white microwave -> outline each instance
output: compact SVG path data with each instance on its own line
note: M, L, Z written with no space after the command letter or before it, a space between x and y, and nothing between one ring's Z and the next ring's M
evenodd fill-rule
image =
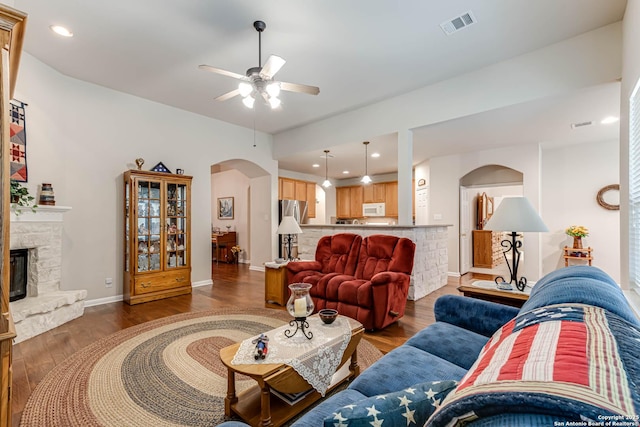
M385 216L385 203L365 203L361 206L363 206L363 217L381 217Z

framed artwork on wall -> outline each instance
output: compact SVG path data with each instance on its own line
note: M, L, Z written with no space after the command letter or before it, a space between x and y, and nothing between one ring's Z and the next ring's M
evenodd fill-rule
M229 219L234 219L234 198L232 197L217 198L218 204L218 219L224 220Z

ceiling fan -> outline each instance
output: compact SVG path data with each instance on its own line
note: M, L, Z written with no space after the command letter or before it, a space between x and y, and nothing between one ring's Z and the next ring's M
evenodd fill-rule
M249 108L253 108L256 97L260 96L273 108L277 108L281 102L278 97L281 90L316 95L319 93L319 87L273 80L274 76L286 62L283 58L275 55L271 55L262 67L261 57L261 35L267 25L262 21L256 21L252 24L259 36L259 49L258 66L249 68L244 75L203 64L198 66L200 69L235 78L242 81L238 84L238 88L214 98L219 101L224 101L232 98L238 95L242 96L244 105Z

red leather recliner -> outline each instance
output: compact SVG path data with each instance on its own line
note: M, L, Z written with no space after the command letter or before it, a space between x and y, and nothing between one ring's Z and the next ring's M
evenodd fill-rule
M366 329L381 329L396 321L404 315L415 249L415 244L409 239L386 235L372 235L361 240L361 244L355 237L352 243L359 246L357 262L353 271L351 262L324 262L325 271L320 269L319 261L308 261L294 262L287 264L289 283L306 282L313 285L310 291L315 307L315 311L325 308L337 309L340 314L353 318L361 322ZM344 245L337 245L334 249L340 249L340 253L329 255L333 246L322 239L330 237L336 238L341 235L323 237L319 242L315 257L318 260L318 253L325 254L321 258L327 260L351 260L352 253L347 254ZM330 265L337 267L331 270Z
M362 238L360 235L349 233L340 233L335 235L323 236L318 242L315 255L315 261L305 261L289 262L286 267L287 269L287 283L309 283L313 285L310 292L316 306L316 311L325 307L318 307L316 300L324 297L324 286L320 290L317 285L320 279L328 275L333 276L339 274L355 275L355 274Z

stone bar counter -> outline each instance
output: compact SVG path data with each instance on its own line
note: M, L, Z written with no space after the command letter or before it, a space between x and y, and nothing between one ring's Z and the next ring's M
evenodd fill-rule
M449 225L429 225L413 226L391 225L372 225L338 224L323 225L301 224L302 234L298 234L298 256L304 260L315 260L315 251L319 240L322 236L340 233L354 233L364 237L376 234L383 234L409 238L416 244L413 272L411 278L408 299L417 300L447 284L448 256L447 249Z

